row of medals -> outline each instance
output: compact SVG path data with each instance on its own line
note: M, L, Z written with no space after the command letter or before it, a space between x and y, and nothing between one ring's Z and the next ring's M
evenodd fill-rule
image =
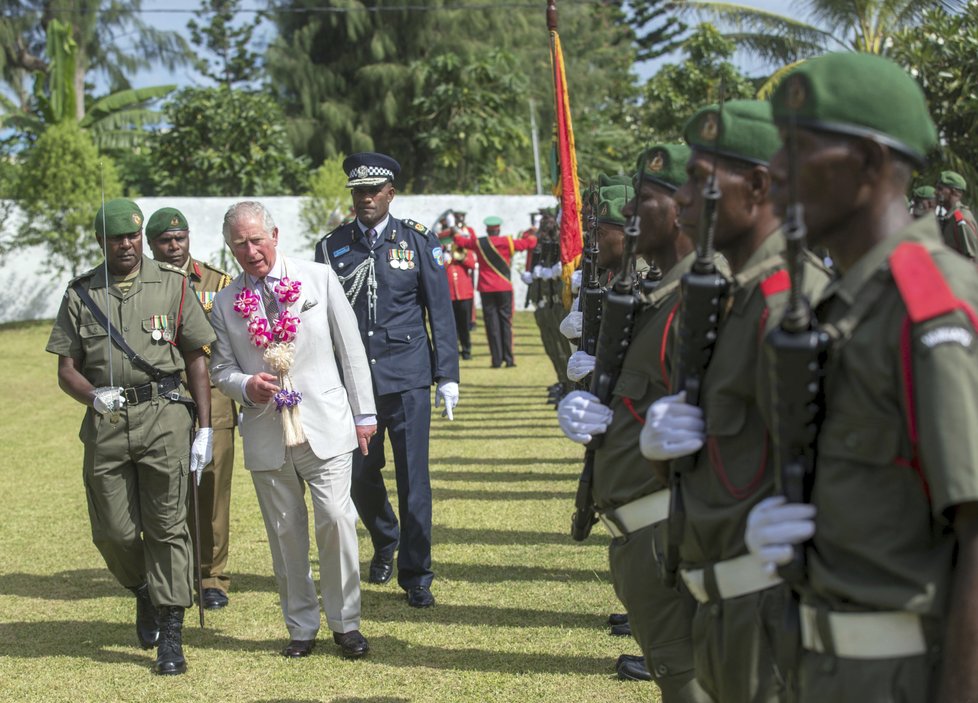
M389 249L388 251L389 265L393 268L402 270L406 270L415 268L414 251L409 250Z
M161 315L154 315L152 319L152 328L151 336L154 341L165 341L169 342L173 340L173 334L170 328L169 316Z

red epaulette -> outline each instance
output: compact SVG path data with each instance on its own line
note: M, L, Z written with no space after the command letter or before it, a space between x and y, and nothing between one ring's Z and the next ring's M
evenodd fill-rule
M758 327L758 344L762 340L766 331L766 326L770 313L770 305L768 304L771 298L779 294L789 291L791 286L789 273L784 269L779 269L769 274L760 282L759 287L766 303L765 307L761 314Z
M960 209L955 209L952 214L954 219L956 223L960 224L961 223L966 221L963 214Z

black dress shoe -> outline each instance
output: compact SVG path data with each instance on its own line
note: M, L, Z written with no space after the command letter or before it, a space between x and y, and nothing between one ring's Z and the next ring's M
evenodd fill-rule
M652 677L645 663L645 658L641 656L627 655L622 654L618 659L616 663L616 670L619 680L650 681Z
M628 622L628 617L627 613L611 613L608 618L607 622L609 626L613 626L620 625L624 624Z
M292 639L281 652L284 657L289 658L299 658L309 656L313 649L315 644L315 639L309 640L298 640Z
M464 360L470 360L471 358L471 354L472 353L463 351L461 354L461 358Z
M229 601L228 597L222 590L215 588L205 588L203 594L203 605L205 609L212 610L224 608L228 605Z
M369 646L367 641L362 635L359 630L354 630L346 633L333 633L333 640L341 649L342 655L347 658L358 658L364 656L369 650Z
M187 666L182 647L182 628L184 617L184 607L168 606L159 608L160 634L157 651L157 658L154 665L154 672L159 675L179 675L186 672Z
M159 638L159 617L157 609L153 604L149 596L147 583L131 589L136 596L136 630L138 642L143 649L150 649L156 646Z
M630 637L632 633L629 622L627 621L619 625L613 625L610 630L610 635L620 637Z
M393 573L393 557L386 558L379 555L375 554L370 563L368 578L368 583L380 584L384 584L390 581Z
M511 361L513 362L506 362L505 365L507 368L516 367L516 365L515 361Z
M417 608L425 608L435 606L435 599L428 586L416 586L407 589L407 601L409 606Z

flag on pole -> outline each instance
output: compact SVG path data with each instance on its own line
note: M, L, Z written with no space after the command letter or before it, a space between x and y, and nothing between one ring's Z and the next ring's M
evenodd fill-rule
M572 273L578 266L583 250L583 229L581 219L581 199L575 147L563 56L557 26L556 0L548 0L547 17L550 38L551 60L553 72L555 103L554 152L557 164L554 194L559 198L561 211L560 226L561 261L563 265L562 278L564 282L564 308L570 308L572 297L570 281Z

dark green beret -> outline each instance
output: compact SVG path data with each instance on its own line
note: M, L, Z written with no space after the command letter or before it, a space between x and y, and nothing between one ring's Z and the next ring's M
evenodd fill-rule
M152 214L146 223L144 231L149 241L151 241L165 232L170 231L184 231L189 230L189 225L184 215L178 210L174 208L161 208Z
M701 109L688 121L684 129L684 139L691 147L712 153L715 151L721 156L766 166L781 144L778 132L772 120L770 104L764 101L750 100L731 100L723 104L722 113L716 104Z
M600 189L598 208L596 213L598 222L622 226L626 224L626 219L622 213L624 207L634 196L634 189L629 185L611 185Z
M496 216L489 216L484 219L484 224L488 227L501 226L503 221L500 217Z
M959 173L952 171L943 171L940 175L938 183L941 185L957 189L963 191L967 189L967 185L965 179Z
M915 199L934 199L936 196L935 188L931 186L921 186L914 189L912 193Z
M123 198L108 200L98 211L95 218L94 225L96 234L109 237L120 236L137 232L143 227L143 215L141 210L133 201Z
M644 151L637 161L636 168L637 172L634 181L636 188L640 178L646 181L655 183L674 191L687 182L687 176L685 168L692 150L686 144L668 144L666 145L656 145ZM637 171L642 168L643 162L645 169L643 178Z
M859 137L871 137L920 163L938 143L937 130L929 114L924 95L916 81L896 63L875 55L856 52L827 54L808 60L792 71L781 83L772 96L774 118L778 124L786 124L793 115L798 125L808 128Z
M468 211L462 210L453 210L452 213L456 215L466 215Z
M627 175L608 175L603 173L599 173L598 178L598 182L599 190L611 186L631 186L632 182L631 177Z

